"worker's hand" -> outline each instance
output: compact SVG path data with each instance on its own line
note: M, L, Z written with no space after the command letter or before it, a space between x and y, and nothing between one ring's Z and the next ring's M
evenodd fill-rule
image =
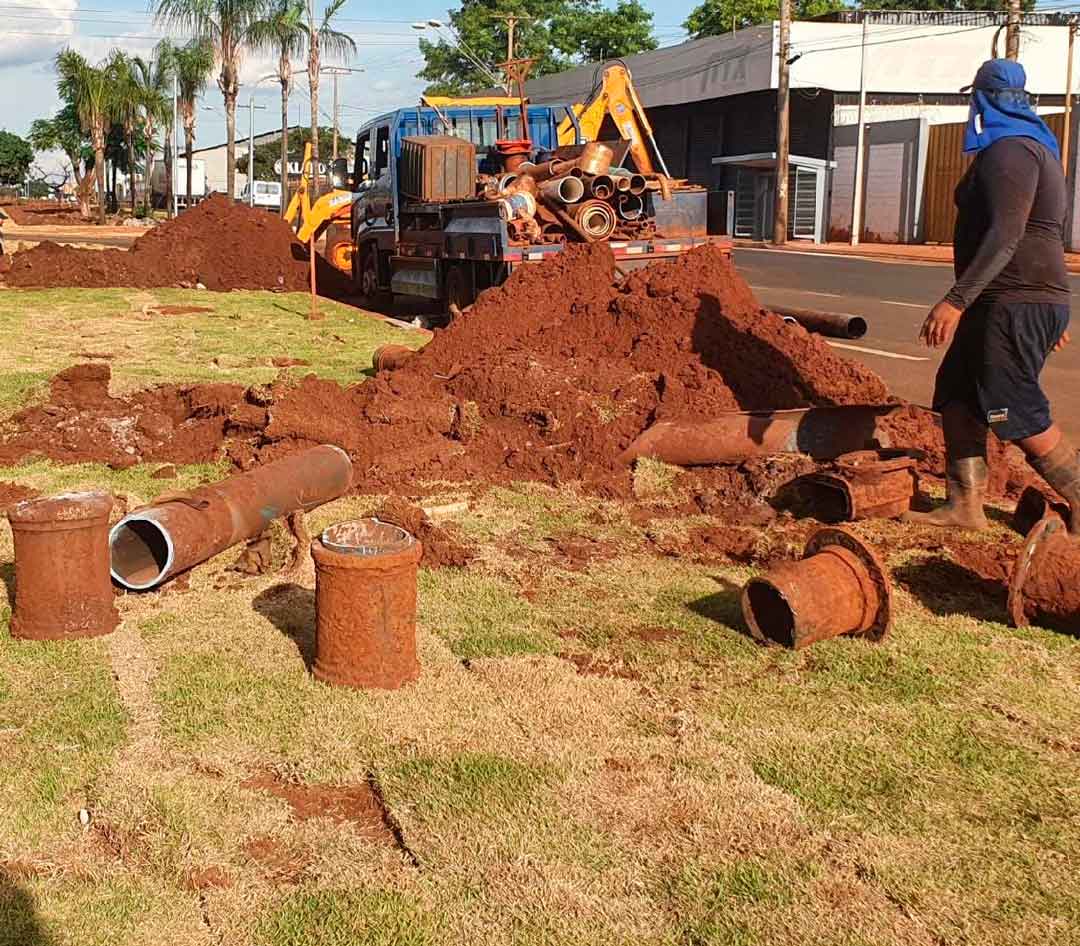
M951 341L962 314L962 310L944 300L935 305L926 318L920 333L920 338L929 348L938 348L946 345Z
M1071 341L1070 331L1066 330L1061 337L1053 347L1052 352L1056 353L1062 351Z

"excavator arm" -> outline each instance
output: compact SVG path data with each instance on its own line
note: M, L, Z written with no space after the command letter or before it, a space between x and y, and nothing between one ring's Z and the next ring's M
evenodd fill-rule
M328 192L312 203L310 197L310 170L312 162L312 150L309 142L305 146L300 183L285 212L284 219L291 226L296 227L297 238L302 242L306 243L313 238L317 239L330 227L335 228L327 236L325 256L332 264L346 272L351 272L352 241L348 237L351 231L349 217L353 196L351 192L335 189Z
M621 137L629 142L630 152L639 171L647 175L657 173L649 149L650 144L664 176L670 176L653 134L653 130L634 87L630 70L621 62L614 62L604 68L599 84L588 102L572 106L583 136L588 141L596 141L606 116L611 117ZM574 145L576 132L572 121L568 117L558 126L559 145Z

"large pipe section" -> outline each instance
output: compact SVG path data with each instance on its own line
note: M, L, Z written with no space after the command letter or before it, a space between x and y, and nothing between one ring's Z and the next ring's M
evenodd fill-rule
M875 406L845 406L810 408L765 412L721 412L706 420L669 420L656 422L631 443L620 458L625 464L644 456L683 466L711 465L740 462L751 457L801 452L819 460L832 460L846 453L891 446L878 427L879 418L897 409L891 405Z
M1016 561L1009 585L1008 612L1013 626L1024 627L1032 623L1073 634L1080 630L1080 583L1076 580L1080 572L1080 540L1068 532L1065 522L1049 503L1045 516L1032 528Z
M842 313L834 313L786 307L774 307L773 311L787 320L793 320L811 332L825 336L852 340L864 337L869 329L866 320L859 316Z
M619 194L618 203L618 214L621 219L628 221L635 221L641 218L644 213L645 207L642 198L631 193Z
M517 174L530 176L538 183L542 183L553 178L568 176L582 177L584 173L575 161L568 161L552 160L539 165L531 163L521 164L517 169Z
M585 184L580 178L569 175L545 181L540 187L540 191L543 198L548 201L569 204L578 203L585 195Z
M880 642L891 626L891 585L886 571L873 551L850 532L839 528L824 528L811 537L800 562L778 564L766 574L751 579L744 588L741 603L744 617L751 632L757 640L799 650L820 641L843 635L856 635Z
M601 200L594 199L580 204L573 208L573 215L582 231L588 234L591 241L606 239L614 232L617 222L615 213L609 204Z
M606 200L612 197L615 192L615 187L614 180L608 175L602 174L594 176L589 183L589 190L593 197L602 200Z
M352 482L352 464L347 454L337 446L322 445L133 512L115 524L109 535L112 579L130 590L148 590L237 544L260 534L276 519L298 512L307 512L345 494Z

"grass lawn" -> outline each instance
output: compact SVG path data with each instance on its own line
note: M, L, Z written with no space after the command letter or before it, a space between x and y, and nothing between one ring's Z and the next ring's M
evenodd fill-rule
M314 627L312 564L297 578L240 576L229 552L193 571L188 587L117 598L124 623L108 638L57 645L16 642L0 627L0 946L223 944L230 946L426 946L430 944L729 946L1005 946L1080 943L1080 641L1057 633L1007 628L1002 607L974 582L935 592L917 577L934 568L933 553L892 551L898 621L882 645L839 639L796 653L757 647L742 630L737 597L750 568L654 555L648 529L676 533L692 524L673 519L642 526L624 504L528 484L476 492L450 483L408 485L425 504L450 510L447 521L479 555L469 568L420 571L418 635L423 675L415 685L394 693L355 692L317 684L305 669ZM305 359L318 374L344 381L360 378L382 342L421 343L421 336L324 300L325 321L307 323L305 296L153 291L10 292L0 295L0 405L7 414L82 353L113 354L114 389L181 380L268 381L276 354ZM0 478L48 491L94 485L139 500L221 475L220 466L181 467L179 480L153 481L146 470L32 463L0 471ZM317 792L369 789L385 805L385 821L301 816L267 782ZM310 529L372 510L380 497L352 497L312 513ZM677 471L644 469L641 494L660 507L678 486ZM903 526L881 523L859 529L884 552L902 547ZM175 317L149 314L155 305L204 305L215 311ZM568 558L558 540L591 539L592 556ZM11 537L0 529L0 568L10 578Z

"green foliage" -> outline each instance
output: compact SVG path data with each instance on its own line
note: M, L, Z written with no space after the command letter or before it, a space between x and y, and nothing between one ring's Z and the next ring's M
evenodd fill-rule
M264 916L259 926L259 942L268 946L352 946L359 943L368 946L430 946L437 941L432 913L398 892L376 889L347 889L335 890L311 889L292 893L272 912Z
M597 0L463 0L461 7L450 13L450 23L461 42L420 40L420 47L426 62L419 76L429 81L429 93L455 94L491 88L502 83L502 75L494 66L506 60L508 24L497 17L511 13L524 17L515 28L515 56L536 59L531 71L533 77L559 71L581 61L620 57L657 47L651 35L652 15L638 0L620 0L613 11Z
M280 138L255 145L255 180L277 181L281 178L274 168L274 163L280 159ZM290 129L288 144L290 160L300 161L305 144L311 140L311 131L307 127ZM248 161L246 153L237 159L236 167L241 173L248 174ZM320 127L320 139L332 137L333 131L332 127Z
M1004 6L997 0L870 0L860 3L861 9L880 10L943 11L978 11L1001 12ZM1022 10L1029 11L1035 7L1035 0L1022 0Z
M5 130L0 130L0 184L11 185L20 184L25 178L33 159L33 149L30 143L19 136Z
M29 139L34 149L38 151L47 151L62 150L74 167L81 165L89 167L93 164L93 150L81 124L75 104L68 102L52 118L35 120L31 125Z
M691 11L683 26L695 38L732 32L733 28L740 29L773 21L779 18L779 5L777 0L706 0ZM792 13L796 19L809 19L844 9L844 4L838 0L795 0ZM913 4L905 3L904 9L913 9Z

